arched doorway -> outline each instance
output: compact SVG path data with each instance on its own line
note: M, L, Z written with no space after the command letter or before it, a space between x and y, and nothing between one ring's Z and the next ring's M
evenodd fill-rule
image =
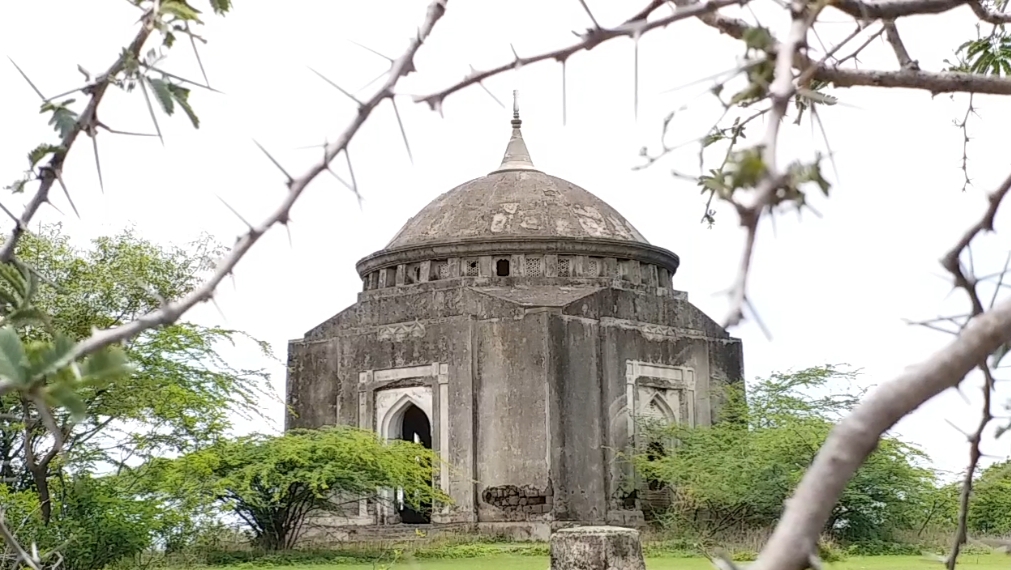
M411 402L401 410L401 427L399 435L399 439L419 444L428 449L432 449L432 438L431 423L424 411ZM430 501L416 502L413 508L409 505L400 491L397 505L400 518L402 523L411 524L427 524L431 522L431 516L432 506Z

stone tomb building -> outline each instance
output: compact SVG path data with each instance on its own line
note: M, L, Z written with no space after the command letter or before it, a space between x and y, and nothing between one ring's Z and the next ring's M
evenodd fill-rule
M464 523L484 531L543 537L552 528L574 524L634 525L642 521L646 488L615 455L635 443L636 417L647 415L665 421L701 425L712 423L719 406L719 386L743 379L742 345L671 286L680 261L674 253L650 244L622 215L586 190L535 168L522 137L518 112L514 112L511 135L501 166L438 197L407 222L386 248L357 262L363 285L358 302L289 343L286 428L345 424L375 430L385 438L413 440L435 449L446 462L434 482L455 501L451 507L421 513L402 506L392 490L391 501L362 503L343 525L440 524Z

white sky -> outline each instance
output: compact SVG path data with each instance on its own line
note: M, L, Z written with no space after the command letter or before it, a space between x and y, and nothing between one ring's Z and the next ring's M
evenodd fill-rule
M750 322L733 332L744 340L747 377L825 363L847 363L864 370L866 383L878 383L931 354L947 337L904 322L962 308L936 262L983 208L980 191L992 189L1008 172L1002 144L1009 104L992 97L976 97L980 117L971 122L970 168L976 188L961 193L961 134L951 123L964 114L967 97L932 96L925 92L853 89L833 91L844 103L821 112L841 177L828 167L825 173L835 182L832 199L813 201L824 217L785 215L761 230L750 294L774 338L770 341ZM253 144L254 137L295 173L318 157L318 150L297 150L336 135L352 117L354 105L309 71L309 65L348 89L359 89L386 68L386 62L346 41L352 39L391 56L399 55L423 17L427 1L339 2L305 0L289 3L241 2L226 19L210 17L201 54L212 84L225 95L196 90L190 99L204 123L196 132L184 117L158 117L165 139L100 135L105 191L100 193L89 140L82 138L70 157L65 175L83 219L76 219L62 196L55 203L67 216L47 207L42 220L62 222L79 239L111 233L132 222L146 238L182 243L207 230L229 245L245 226L218 201L218 195L251 220L262 218L282 200L282 177ZM681 105L668 142L684 142L703 135L721 111L702 82L673 93L660 93L732 68L744 48L697 22L689 21L645 36L640 45L640 106L637 122L633 115L633 41L616 40L570 60L567 125L562 125L560 65L546 62L486 82L507 105L512 88L520 88L525 138L537 167L587 188L622 212L651 242L677 252L682 263L674 285L717 321L727 309L724 295L738 265L742 239L733 212L721 207L714 230L699 223L704 201L693 184L671 178L669 169L698 172L694 145L645 171L632 171L640 146L657 147L661 118ZM217 298L226 320L211 306L197 308L187 318L244 330L272 343L280 361L268 362L279 394L283 394L286 343L355 301L360 285L354 262L383 247L407 219L440 193L496 168L507 142L509 113L476 86L447 99L444 118L404 96L399 103L415 159L409 163L391 108L385 103L352 143L355 173L366 199L363 206L332 177L321 176L294 208L290 242L283 228L270 233L240 265L234 286L227 281ZM401 83L402 94L429 93L462 78L471 65L480 70L509 60L511 42L523 56L569 44L589 23L578 2L451 0L449 10L416 60L419 72ZM83 84L76 63L98 74L133 36L138 12L124 1L7 2L0 23L0 52L16 61L48 96ZM0 182L13 181L25 166L26 151L56 137L36 110L40 101L8 62L0 62ZM932 401L899 426L899 433L925 447L940 468L956 471L965 464L968 446L949 421L967 430L975 426L979 413L952 391ZM946 15L899 21L913 59L936 71L962 41L976 36L970 11L964 8ZM120 130L154 132L141 95L113 91L99 114L104 123ZM825 147L806 119L800 128L786 128L779 156L784 163ZM994 236L974 256L981 273L1000 271L1008 248ZM200 72L187 42L179 42L164 68L197 80ZM611 26L631 14L632 7L590 0L599 22ZM829 10L820 35L826 43L850 33L849 18ZM860 58L866 67L895 69L894 58L880 39ZM767 0L756 0L754 9L762 23L781 30L788 16ZM252 350L240 350L236 364L263 365ZM985 451L1006 457L1007 442L990 442ZM279 402L263 402L272 417L281 419ZM17 198L1 197L5 205L17 206ZM748 140L760 138L760 124Z

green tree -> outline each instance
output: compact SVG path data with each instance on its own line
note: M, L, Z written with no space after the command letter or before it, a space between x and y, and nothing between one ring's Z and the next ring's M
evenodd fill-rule
M694 427L643 425L648 437L666 446L664 453L638 452L633 458L636 467L645 478L665 483L675 493L676 500L670 516L709 536L734 526L769 527L778 519L783 505L822 445L837 418L855 404L862 392L848 385L857 374L834 366L822 366L789 373L777 373L755 382L746 390L730 386L724 411L727 420L710 427ZM922 518L921 504L934 488L934 473L920 465L926 458L919 450L895 438L886 437L846 488L825 528L848 541L885 540L893 530L913 528Z
M132 459L136 461L159 454L188 452L221 436L231 425L230 414L257 415L259 397L266 394L267 376L263 371L231 368L220 356L221 343L248 339L269 355L268 346L237 331L183 322L145 331L121 346L132 365L131 372L115 382L85 386L76 391L77 410L56 410L53 419L63 443L59 446L39 418L43 416L36 402L12 392L1 399L2 411L21 420L0 425L0 453L4 479L16 489L30 489L39 494L44 521L51 519L51 477L65 470L86 471L100 464L119 466ZM55 330L75 341L88 337L93 329L104 329L128 322L158 308L165 299L176 298L194 290L222 248L207 236L181 247L164 247L142 239L132 230L94 240L88 249L73 246L57 224L21 238L16 254L42 279L33 303ZM48 342L54 338L51 330L33 327L23 335L29 341Z
M1004 461L990 466L983 470L974 482L967 518L968 528L973 532L986 535L998 535L1005 536L1011 533L1011 461Z
M417 444L399 441L384 442L373 432L347 427L330 427L317 430L294 430L279 436L255 435L220 441L174 460L156 459L133 471L153 498L193 508L212 503L235 515L253 532L254 546L267 550L291 549L303 532L305 523L314 515L340 512L362 499L381 500L378 489L403 488L406 502L414 507L445 504L449 499L431 483L439 460L435 453Z

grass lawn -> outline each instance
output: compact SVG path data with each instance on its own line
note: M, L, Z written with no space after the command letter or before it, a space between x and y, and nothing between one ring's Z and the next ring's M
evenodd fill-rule
M402 559L392 569L415 570L548 570L548 557L539 556L502 554L475 558L437 559ZM918 556L879 556L875 557L851 557L843 561L826 565L833 570L943 570L943 566L937 562ZM647 557L646 565L649 570L713 570L713 566L704 558ZM963 555L958 566L970 570L1006 570L1011 564L1011 558L1003 554ZM373 564L335 564L327 565L255 566L256 570L375 570Z

